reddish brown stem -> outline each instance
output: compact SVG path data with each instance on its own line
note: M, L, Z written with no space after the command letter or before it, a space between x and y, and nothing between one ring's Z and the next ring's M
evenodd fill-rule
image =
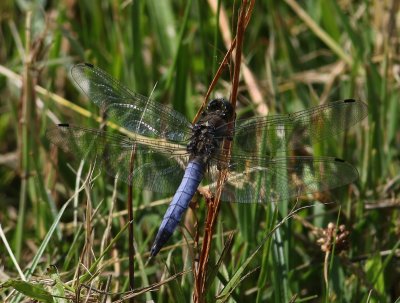
M210 255L210 251L213 232L218 215L222 190L227 174L227 170L220 170L217 182L217 188L215 197L209 205L205 224L204 237L200 254L198 267L195 270L195 288L193 296L193 302L205 302L206 289L207 271ZM239 80L242 51L242 46L245 28L248 22L254 4L254 0L248 5L248 0L243 0L242 3L239 14L236 37L232 42L231 46L224 58L212 82L205 98L207 100L211 91L214 87L220 75L235 47L236 47L236 51L234 63L234 74L232 82L232 90L230 100L233 108L235 111ZM225 157L229 160L230 154L231 141L224 141L224 146L223 150L226 151ZM205 105L204 103L199 112L201 112ZM198 115L196 115L195 122L197 119Z

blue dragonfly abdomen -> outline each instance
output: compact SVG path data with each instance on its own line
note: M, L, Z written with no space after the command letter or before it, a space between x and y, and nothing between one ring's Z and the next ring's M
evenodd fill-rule
M174 196L165 214L150 253L153 258L159 251L169 239L180 222L183 214L187 209L191 200L203 178L204 172L204 165L195 160L194 161L190 161L185 171L185 173L181 183Z

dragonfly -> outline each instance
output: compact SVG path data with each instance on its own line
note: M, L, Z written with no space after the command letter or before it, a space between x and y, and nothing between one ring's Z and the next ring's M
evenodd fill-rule
M210 101L196 123L192 124L180 113L167 106L131 91L104 71L88 63L81 63L72 67L71 75L76 84L110 121L120 127L118 132L87 128L65 123L59 124L46 132L50 141L80 159L101 160L101 167L111 176L117 177L139 189L145 189L165 194L174 194L161 223L150 252L151 257L155 256L170 238L180 222L198 188L202 184L215 192L218 176L221 171L227 172L220 194L220 201L243 203L273 203L332 189L351 183L358 178L358 170L346 161L332 157L315 157L308 155L296 155L292 151L300 150L343 132L367 116L368 108L364 102L352 98L328 103L287 115L272 115L235 120L235 113L229 101L221 97Z

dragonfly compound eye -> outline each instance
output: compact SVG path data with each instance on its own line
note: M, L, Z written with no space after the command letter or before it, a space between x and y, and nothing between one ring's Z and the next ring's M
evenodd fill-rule
M233 114L233 110L231 105L229 101L223 98L217 98L219 99L214 99L211 101L210 102L207 107L207 112L216 112L218 111L222 113L224 118L231 118Z

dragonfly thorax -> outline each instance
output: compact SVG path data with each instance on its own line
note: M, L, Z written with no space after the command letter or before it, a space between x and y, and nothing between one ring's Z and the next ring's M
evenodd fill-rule
M209 104L206 109L202 114L198 122L192 127L192 136L187 148L190 154L191 160L196 160L201 163L206 164L212 156L218 152L223 140L227 135L228 131L227 127L227 123L231 120L233 113L232 107L228 101L224 99L214 99Z

